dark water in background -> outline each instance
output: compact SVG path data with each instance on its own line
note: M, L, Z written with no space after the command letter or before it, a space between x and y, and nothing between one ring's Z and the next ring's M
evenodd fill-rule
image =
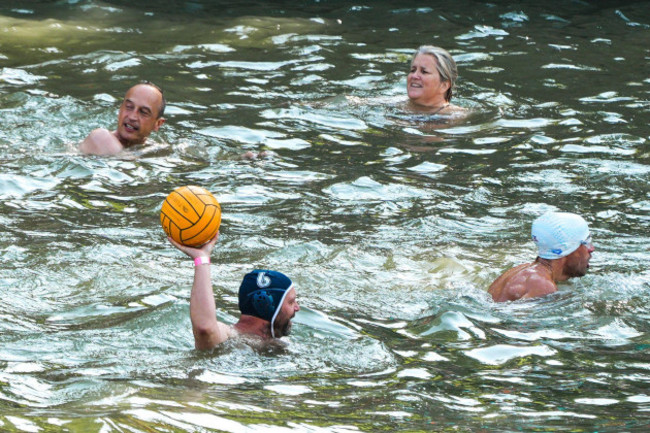
M650 288L648 223L650 214L648 115L650 108L650 2L534 2L273 2L141 1L4 1L0 3L0 250L0 431L146 432L153 431L355 432L360 431L522 431L641 432L650 425ZM192 264L167 245L157 219L161 202L170 190L182 184L199 184L213 191L224 207L222 233L212 266L219 318L232 324L237 318L236 292L241 276L253 267L277 268L293 276L302 306L287 348L279 353L258 353L235 342L209 354L194 352L188 311ZM537 301L495 305L485 292L491 281L508 267L535 258L528 236L531 220L547 209L578 212L591 223L596 250L588 276L562 285L559 293ZM166 125L153 137L160 146L113 159L78 156L75 147L93 127L114 127L118 105L127 87L143 78L161 84L169 102ZM410 52L424 42L449 48L460 66L456 103L473 110L467 121L446 125L401 110ZM268 149L276 154L265 160L243 161L240 153Z

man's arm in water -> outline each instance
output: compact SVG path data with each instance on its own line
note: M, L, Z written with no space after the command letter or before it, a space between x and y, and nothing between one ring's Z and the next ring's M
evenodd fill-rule
M195 347L201 350L214 348L230 337L231 330L229 326L217 320L215 302L211 281L211 272L209 264L201 264L194 267L194 280L190 298L190 314L195 342ZM193 259L200 257L209 258L212 250L218 239L218 233L211 241L199 248L193 248L182 245L169 238L170 243Z
M123 146L115 135L106 129L103 128L99 128L92 131L79 147L80 151L85 154L96 155L114 155L119 153L123 150Z

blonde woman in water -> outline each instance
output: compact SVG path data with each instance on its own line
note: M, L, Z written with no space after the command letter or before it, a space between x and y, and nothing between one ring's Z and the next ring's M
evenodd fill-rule
M412 58L410 71L407 77L407 90L410 108L423 113L447 115L466 110L461 107L451 104L451 100L455 86L455 82L458 76L457 66L450 53L442 48L430 45L423 45L417 49Z

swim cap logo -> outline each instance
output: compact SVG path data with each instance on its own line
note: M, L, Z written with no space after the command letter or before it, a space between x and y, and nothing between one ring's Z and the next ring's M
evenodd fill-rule
M261 289L268 287L271 285L271 277L267 276L265 272L259 272L257 278L257 286Z

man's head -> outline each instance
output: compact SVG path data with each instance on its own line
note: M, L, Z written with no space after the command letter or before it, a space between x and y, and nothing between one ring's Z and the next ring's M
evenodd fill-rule
M589 265L589 260L594 249L592 244L589 228L585 220L577 214L556 212L548 212L536 219L533 223L531 231L532 238L538 248L538 257L546 259L554 260L566 257L564 264L564 273L569 277L580 277L585 275Z
M151 83L145 82L131 87L126 93L118 114L118 121L117 132L118 138L123 145L127 146L144 143L150 133L159 129L165 121L163 117L166 103L162 90L157 86Z
M271 335L278 338L289 334L291 329L291 320L299 309L293 284L287 276L279 272L266 270L255 270L245 275L239 290L239 307L242 314L257 317L270 322Z

